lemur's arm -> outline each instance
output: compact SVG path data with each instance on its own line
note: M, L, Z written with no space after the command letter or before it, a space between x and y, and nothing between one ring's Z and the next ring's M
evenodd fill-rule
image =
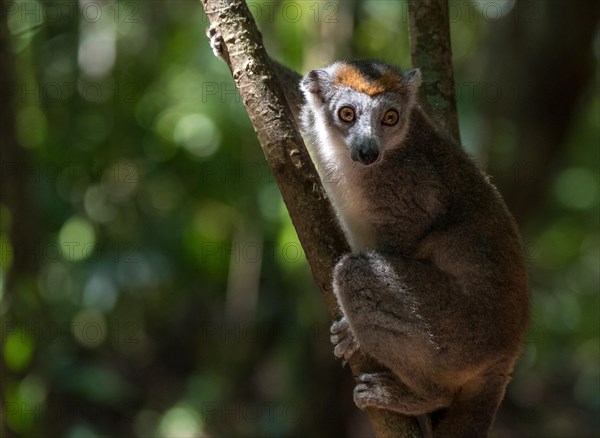
M304 102L304 97L299 85L302 76L293 70L282 64L276 61L271 59L271 63L275 71L295 120L298 126L300 122L300 111L301 107Z
M270 59L271 64L277 76L282 88L291 111L298 126L300 119L300 110L305 98L299 87L299 83L302 76L293 70L274 60ZM219 57L229 64L229 54L222 37L212 24L206 32L210 40L211 47L215 56Z

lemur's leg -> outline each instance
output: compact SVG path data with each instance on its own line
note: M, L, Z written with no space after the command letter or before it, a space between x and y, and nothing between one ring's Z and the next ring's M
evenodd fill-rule
M419 415L449 405L452 395L450 391L428 378L425 366L436 349L427 325L419 315L417 303L408 290L403 290L392 265L375 252L346 255L336 266L334 274L334 289L344 317L332 326L332 342L336 345L334 354L347 360L359 346L362 350L393 371L360 375L353 395L359 408L372 407L395 410L410 415ZM401 380L404 373L410 377ZM402 374L397 374L400 368Z
M451 437L478 438L484 436L489 429L494 420L496 412L504 396L505 389L510 379L507 373L512 368L512 364L508 365L500 365L495 369L473 380L462 387L460 391L446 411L442 415L438 423L434 425L433 430L436 437Z
M371 251L346 255L337 264L334 271L333 289L348 326L364 352L393 369L404 361L407 356L424 361L436 353L438 346L432 333L430 323L421 316L418 299L421 298L416 286L407 286L397 272L398 260L390 261L378 253ZM450 282L436 287L452 287Z
M437 403L418 396L409 389L390 371L373 373L363 373L358 377L358 381L354 391L354 401L359 408L374 407L385 409L399 410L403 413L417 415L433 410ZM344 317L333 323L331 329L331 341L335 345L334 352L336 357L343 358L345 362L358 350L359 344L350 328L348 320Z
M485 371L486 364L480 356L464 354L469 351L471 342L479 342L481 336L468 327L468 314L473 311L472 301L481 299L477 296L471 300L453 278L440 271L429 262L385 257L373 251L344 256L334 270L334 290L348 327L346 338L354 336L362 351L388 368L392 372L361 375L355 391L355 401L361 409L369 406L397 411L409 415L418 415L447 407L439 424L440 430L448 431L447 436L462 436L452 432L454 427L465 424L463 418L479 418L472 427L480 436L486 434L508 381L506 375L511 366L500 367L495 375ZM353 349L341 349L349 353Z

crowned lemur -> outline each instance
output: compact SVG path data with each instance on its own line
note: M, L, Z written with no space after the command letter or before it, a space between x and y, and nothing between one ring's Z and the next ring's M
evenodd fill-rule
M416 102L421 75L418 69L407 72L377 61L338 62L301 77L279 64L272 62L290 105L308 143L309 151L353 252L340 259L334 270L333 287L343 317L331 326L335 355L346 360L359 350L380 362L388 371L359 374L353 400L359 408L375 407L415 416L433 412L433 435L441 437L482 437L488 433L523 342L528 321L529 297L526 269L517 227L499 193L462 149L447 133L433 124ZM226 49L218 33L208 29L214 52L220 57Z

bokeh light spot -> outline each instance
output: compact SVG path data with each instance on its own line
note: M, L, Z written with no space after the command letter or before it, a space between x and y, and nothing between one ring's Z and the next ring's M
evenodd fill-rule
M102 184L88 186L84 196L84 205L87 215L96 222L102 223L107 222L115 218L116 214L116 210L110 201L108 192L107 192Z
M18 372L24 369L29 363L32 357L35 347L35 342L32 336L21 329L17 329L13 332L11 330L6 338L3 351L5 364L11 371Z
M103 175L103 183L111 198L116 201L125 201L131 197L137 190L140 176L140 167L137 162L121 160L115 163L106 170Z
M83 303L85 307L108 313L113 308L117 298L117 290L113 281L109 277L102 273L95 273L88 281L83 292Z
M212 155L218 148L220 141L220 135L214 123L208 118L201 114L189 114L178 121L175 127L174 134L174 138L175 142L183 147L192 154L198 157L206 157Z
M184 405L179 405L168 410L163 416L160 422L159 429L160 436L165 437L177 437L181 438L190 437L198 437L202 431L202 423L200 418L194 410Z
M43 380L39 376L32 374L26 377L20 382L18 392L19 390L19 398L23 400L27 405L32 406L45 400L47 392L46 386Z
M74 216L65 222L59 233L59 243L61 247L63 257L68 260L73 261L80 261L90 257L94 250L96 238L93 227L88 221L80 217Z
M593 206L597 198L598 190L598 184L592 172L583 168L569 168L561 173L556 181L555 192L557 198L564 206L574 209L587 209Z
M100 346L105 340L108 334L106 320L102 314L94 310L89 310L85 309L78 312L74 317L72 323L72 327L73 335L77 342L84 347L93 348Z

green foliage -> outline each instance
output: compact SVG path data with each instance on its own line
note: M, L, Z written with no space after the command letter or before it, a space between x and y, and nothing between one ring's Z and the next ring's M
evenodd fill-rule
M352 428L345 419L355 416L348 385L331 353L327 332L329 321L292 226L226 66L212 55L204 30L208 23L197 2L52 3L16 2L10 10L9 27L16 66L16 83L2 85L14 103L16 141L27 153L31 163L2 163L4 172L18 172L35 208L39 240L34 244L39 270L34 277L23 275L9 297L4 285L21 242L11 242L8 231L20 213L0 205L0 279L2 359L10 374L1 378L7 410L3 415L9 430L24 435L68 436L246 436L339 435ZM522 226L530 258L534 305L531 335L509 390L505 411L513 417L499 416L499 431L559 436L563 432L595 430L594 411L600 410L598 365L599 189L597 142L599 97L595 96L581 108L568 140L568 153L544 192L540 213ZM393 1L319 2L253 2L268 50L292 66L303 71L339 56L378 58L410 67L406 3ZM470 6L470 14L452 24L458 86L477 76L485 34L492 24ZM483 156L475 141L487 125L479 109L483 95L466 93L458 93L463 137L470 152ZM492 147L503 159L497 164L508 173L518 153L509 120L495 120L507 127Z

